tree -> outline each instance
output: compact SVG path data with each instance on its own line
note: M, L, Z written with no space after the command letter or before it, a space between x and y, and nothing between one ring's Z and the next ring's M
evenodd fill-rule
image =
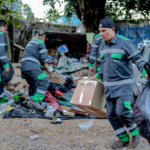
M147 19L149 19L150 9L150 0L64 0L64 2L61 0L43 0L43 4L45 5L49 5L52 13L52 11L57 11L59 10L56 10L55 5L57 3L59 3L60 7L63 3L65 6L64 14L69 17L74 13L76 13L78 17L82 22L85 28L86 32L95 32L97 31L99 22L101 18L107 17L111 18L115 21L122 20L128 20L131 22L138 23L142 20Z

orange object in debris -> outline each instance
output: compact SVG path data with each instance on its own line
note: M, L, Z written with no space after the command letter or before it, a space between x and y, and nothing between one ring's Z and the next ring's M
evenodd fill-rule
M65 93L63 93L58 90L55 91L55 96L65 95L63 94Z

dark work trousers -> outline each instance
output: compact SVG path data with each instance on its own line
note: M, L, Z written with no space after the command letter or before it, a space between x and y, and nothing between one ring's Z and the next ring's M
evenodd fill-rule
M34 95L36 92L40 94L45 95L46 90L47 90L49 85L49 81L47 77L41 78L43 79L38 79L38 77L40 74L44 74L43 73L42 69L41 71L37 70L38 71L34 70L32 71L23 71L22 73L24 77L27 81L28 84L30 85L29 90L29 96L34 96Z
M107 113L107 117L115 132L116 136L118 136L118 137L127 133L125 127L123 126L126 126L128 131L131 132L137 128L137 126L132 120L132 115L130 109L130 102L131 96L123 96L125 97L112 98L108 97L107 99L106 97L106 105Z

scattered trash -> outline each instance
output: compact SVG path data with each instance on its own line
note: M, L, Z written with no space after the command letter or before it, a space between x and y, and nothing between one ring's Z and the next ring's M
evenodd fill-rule
M78 124L81 129L87 129L92 126L93 126L93 119L92 119L88 122L80 123Z
M56 121L51 121L51 124L61 124L61 119L59 118L57 118Z
M47 117L53 117L54 115L55 110L56 112L56 108L51 107L53 106L48 106L48 109L45 115Z
M75 116L75 113L74 112L70 112L66 110L63 110L63 114L69 116Z
M39 136L37 135L33 135L35 136L30 136L30 139L33 140L37 139Z
M30 119L28 118L27 118L23 121L28 121Z
M4 88L4 93L7 98L9 99L13 99L13 94L9 91L5 89Z
M7 106L12 106L10 105L14 103L14 101L15 100L11 99L7 102Z
M47 106L47 102L41 102L41 105L44 106L45 109Z
M13 110L15 108L8 106L4 107L6 108L6 112Z
M45 95L44 102L49 102L49 105L53 107L54 109L55 107L57 111L58 110L62 107L59 106L59 103L58 103L56 98L52 96L50 92L48 91L46 91Z

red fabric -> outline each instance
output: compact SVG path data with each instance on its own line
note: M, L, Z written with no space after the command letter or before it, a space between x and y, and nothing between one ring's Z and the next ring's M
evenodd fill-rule
M50 106L51 106L57 109L58 110L61 108L57 101L57 99L51 95L52 94L48 91L46 91L44 99L44 102L49 102Z
M55 91L55 96L65 95L63 94L65 93L63 93L58 90Z

